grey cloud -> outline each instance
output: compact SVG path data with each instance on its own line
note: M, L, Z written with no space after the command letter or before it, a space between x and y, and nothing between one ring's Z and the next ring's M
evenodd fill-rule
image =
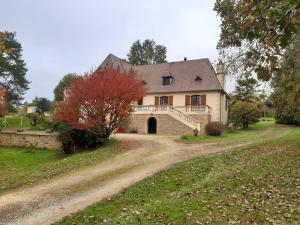
M28 67L27 78L32 81L25 100L29 101L36 96L52 98L53 88L64 75L70 72L82 73L98 65L110 51L120 57L125 58L131 43L137 39L153 38L156 42L166 46L168 50L167 60L172 61L182 60L185 56L190 59L207 57L214 62L218 56L216 45L219 34L219 21L212 9L215 1L183 0L154 0L150 1L130 0L115 0L111 1L91 0L29 0L23 1L17 0L1 1L1 8L6 9L0 13L0 30L17 31L17 38L23 46L23 55Z

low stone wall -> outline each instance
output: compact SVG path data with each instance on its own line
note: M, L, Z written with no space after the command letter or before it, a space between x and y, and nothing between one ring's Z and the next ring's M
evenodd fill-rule
M21 147L27 147L47 149L61 149L61 144L57 138L58 137L54 134L38 133L30 132L0 132L0 145L4 146Z

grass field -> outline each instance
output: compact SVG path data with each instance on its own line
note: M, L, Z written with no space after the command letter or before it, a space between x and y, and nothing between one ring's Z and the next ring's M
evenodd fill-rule
M113 140L107 146L91 151L79 153L68 156L61 151L57 150L48 150L32 149L16 148L0 147L0 193L23 185L30 184L62 174L81 168L85 166L92 165L100 162L121 152L118 142Z
M5 119L4 117L0 117L0 124L3 130L21 129L27 129L31 128L30 121L28 117L24 116L22 118L22 126L21 123L21 118L20 116L12 115L10 116L6 116L6 120L7 122L6 126L4 126L5 124L3 123Z
M250 125L248 129L244 129L231 131L226 131L220 136L210 136L204 133L203 133L197 137L196 137L192 135L182 135L179 141L186 143L197 143L213 141L215 142L218 141L222 142L222 144L232 144L230 143L235 142L240 141L238 142L246 141L252 138L258 138L262 135L261 131L275 125L275 120L271 118L267 121L261 121L255 124Z
M30 119L26 116L22 116L22 119L21 118L21 116L17 115L8 115L10 116L6 116L6 123L4 122L5 118L4 117L0 117L0 123L2 130L7 131L15 130L20 129L34 131L45 131L48 127L46 123L39 124L35 126L31 126L30 121ZM21 119L22 121L22 123L21 124Z
M57 224L298 224L300 217L300 172L300 128L291 127L288 132L284 133L280 138L270 139L262 143L253 145L246 148L219 154L213 154L193 159L176 165L165 171L161 172L134 185L111 198L89 207L73 216L67 217Z

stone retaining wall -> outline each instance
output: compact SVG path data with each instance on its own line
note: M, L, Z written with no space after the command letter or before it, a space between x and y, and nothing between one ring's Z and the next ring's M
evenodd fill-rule
M47 149L61 149L61 144L56 135L54 134L38 133L30 132L0 132L0 145L4 146L21 147L27 147Z
M169 115L167 114L153 114L155 115L147 114L131 114L120 126L120 127L124 128L126 133L136 132L142 134L147 134L148 132L148 126L147 122L150 117L154 117L157 121L157 134L160 135L176 135L191 134L193 133L193 129L180 122Z

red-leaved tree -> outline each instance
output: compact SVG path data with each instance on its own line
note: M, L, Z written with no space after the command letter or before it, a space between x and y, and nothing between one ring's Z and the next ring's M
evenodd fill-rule
M72 82L63 102L59 104L54 115L54 120L68 124L71 128L83 130L87 130L104 138L108 138L110 135L129 114L132 108L131 106L133 102L137 101L143 97L145 93L145 88L141 81L137 79L134 71L126 72L122 71L118 68L108 68L106 69L93 71L77 78Z

